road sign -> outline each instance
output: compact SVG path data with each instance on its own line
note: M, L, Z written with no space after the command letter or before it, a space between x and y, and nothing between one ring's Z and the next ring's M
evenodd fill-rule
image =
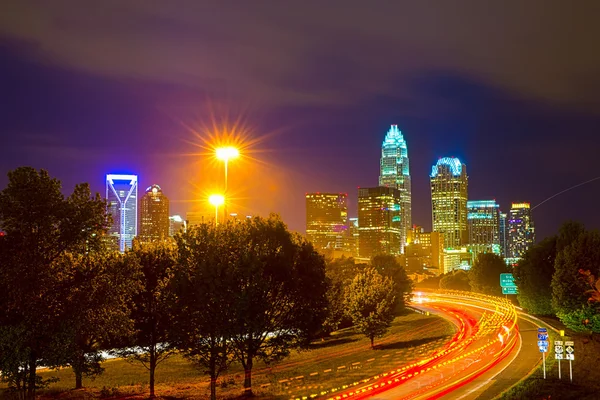
M549 344L547 340L539 340L537 343L538 347L548 347Z
M548 334L546 333L538 333L538 340L542 340L547 341L548 339Z
M514 281L514 278L512 273L501 273L500 276L500 286L504 288L507 288L516 287L516 285Z
M575 353L574 346L574 342L572 341L565 341L565 358L568 360L574 360L574 351Z
M547 328L543 327L539 327L538 329L538 333L547 333Z
M517 287L502 287L502 294L506 295L511 294L511 295L515 294L519 294L518 293Z
M548 352L548 348L547 346L545 347L541 347L540 345L539 350L540 352L544 353Z
M564 359L564 353L563 342L561 341L554 341L555 359L560 360Z

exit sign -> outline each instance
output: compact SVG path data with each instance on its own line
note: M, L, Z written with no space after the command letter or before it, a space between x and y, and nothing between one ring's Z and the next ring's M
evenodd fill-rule
M502 287L502 294L506 295L511 294L518 294L518 291L516 287Z
M503 288L516 288L516 283L515 285L513 274L511 273L501 273L500 276L500 286Z

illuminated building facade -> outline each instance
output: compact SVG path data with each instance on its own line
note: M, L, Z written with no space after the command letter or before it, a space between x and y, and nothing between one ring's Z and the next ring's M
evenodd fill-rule
M170 225L169 216L169 201L162 191L159 185L154 184L146 189L145 193L140 200L140 209L138 233L140 242L146 243L164 240L169 237L169 229Z
M171 215L173 216L169 216L169 236L172 237L176 234L180 232L185 232L186 230L186 220L185 220L179 215Z
M469 237L469 249L472 253L473 260L478 254L492 252L499 255L501 251L499 235L499 205L493 200L486 200L482 201L467 201L467 217Z
M407 244L405 248L406 270L413 272L419 272L424 270L436 275L444 272L444 235L439 232L425 232L423 228L419 226L415 226L408 231Z
M106 197L109 207L109 212L112 217L112 224L108 232L112 242L119 251L124 252L127 248L131 248L132 242L137 233L137 221L138 213L137 209L138 179L137 175L108 174L106 177Z
M432 205L432 213L433 231L444 233L445 247L448 248L460 249L467 244L468 238L467 203L468 193L468 178L465 165L457 158L448 158L440 158L437 163L432 167L432 171L430 176Z
M359 253L361 258L370 258L376 255L381 254L397 255L401 253L402 235L401 208L400 203L402 198L399 190L391 187L376 187L374 188L359 188L358 199L358 211Z
M314 246L316 250L333 249L342 249L347 232L348 213L347 206L347 194L335 193L306 193L306 237Z
M411 211L411 181L409 167L409 161L406 142L401 132L396 125L392 125L386 135L382 145L382 153L380 163L380 167L379 186L384 186L398 189L400 193L401 221L401 250L402 252L407 240L407 233L412 224Z
M507 224L508 232L508 254L507 258L514 259L518 259L522 258L525 252L534 244L535 238L535 232L534 225L531 214L530 203L512 203L511 209L509 213Z
M508 252L507 247L507 214L500 212L499 215L499 239L501 255L503 257L507 257Z
M359 232L358 217L353 217L348 219L348 227L346 235L346 242L344 246L345 250L347 251L355 258L359 256Z

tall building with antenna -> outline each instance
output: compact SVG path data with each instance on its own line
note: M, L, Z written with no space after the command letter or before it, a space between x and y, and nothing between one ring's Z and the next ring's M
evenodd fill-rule
M437 163L433 166L430 177L432 205L432 215L433 231L443 233L445 240L445 247L448 249L460 249L468 244L468 214L467 210L468 188L468 178L465 165L457 158L451 157L439 158Z
M535 238L535 229L531 214L531 210L530 203L522 202L524 203L512 203L507 222L508 246L508 253L507 258L513 260L517 260L523 257L524 253L534 244Z
M411 182L407 144L402 134L397 125L391 125L383 141L380 163L380 167L379 186L393 188L398 190L400 195L400 251L402 254L407 240L407 232L412 228L411 207Z
M138 213L137 206L138 184L138 179L137 175L112 174L106 175L106 198L109 205L109 212L112 217L112 224L108 232L116 248L122 252L131 247L133 239L137 234L137 221Z

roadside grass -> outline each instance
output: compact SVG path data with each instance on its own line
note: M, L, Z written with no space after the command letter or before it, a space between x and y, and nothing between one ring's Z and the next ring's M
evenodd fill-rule
M323 341L315 341L307 351L294 352L283 362L271 366L258 361L253 370L253 389L258 398L286 399L307 397L365 379L398 367L431 353L449 340L455 331L453 324L437 316L410 312L395 319L389 332L375 342L376 348L371 350L369 339L349 328L336 332ZM117 359L103 362L104 373L94 380L84 378L85 390L73 391L74 376L70 368L40 372L43 378L58 377L59 381L40 391L44 398L78 399L95 398L144 398L148 393L148 372L139 364ZM202 370L193 365L180 355L176 355L163 362L156 370L156 394L164 399L207 399L210 393L207 379ZM243 389L244 372L240 365L235 363L230 368L227 374L220 377L217 392L220 399L231 399L239 397ZM2 397L2 388L7 386L0 386L0 397Z
M573 369L573 384L569 380L569 363L566 359L561 361L561 369L562 379L558 380L558 361L554 359L554 351L550 350L547 354L546 363L546 380L543 379L542 364L529 377L498 397L502 400L539 399L592 400L600 398L600 370L599 366L600 342L591 338L589 335L566 332L567 336L562 338L551 330L549 337L552 349L554 340L570 340L574 342L575 352L575 359L572 363ZM543 320L558 329L566 329L558 320L545 318Z

